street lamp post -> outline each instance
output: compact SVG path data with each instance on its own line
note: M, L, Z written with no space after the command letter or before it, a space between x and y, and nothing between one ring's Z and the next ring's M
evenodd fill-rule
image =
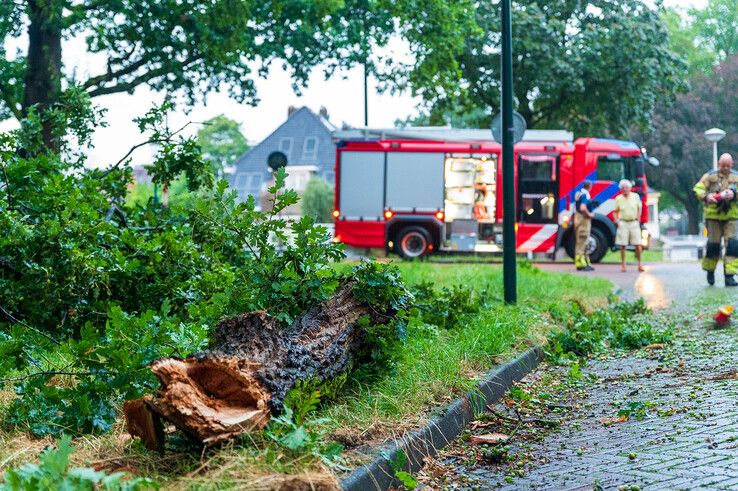
M504 300L506 304L515 304L517 299L516 274L515 204L514 193L515 186L513 150L515 131L513 116L512 39L511 0L502 0L501 33L502 38L501 63L501 74L502 96L501 101L502 139L503 209L503 268Z
M721 129L717 128L712 128L705 131L704 135L707 140L713 143L713 168L717 171L718 157L718 150L717 145L720 140L726 136L726 132Z

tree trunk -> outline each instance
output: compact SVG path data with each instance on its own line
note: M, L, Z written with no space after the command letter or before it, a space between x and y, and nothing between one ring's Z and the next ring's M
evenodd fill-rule
M696 198L691 197L683 202L688 218L688 222L687 233L693 235L699 234L699 217L700 219L699 207L700 205Z
M41 114L54 103L58 101L61 89L62 50L61 46L62 32L61 26L62 14L62 2L55 0L29 0L27 12L29 16L30 23L28 31L29 40L22 109L24 116L32 105L37 105ZM49 121L43 121L43 135L45 144L49 148L54 148L58 146L53 140L52 128Z
M312 308L286 329L264 312L252 312L222 321L216 326L213 345L210 350L182 359L169 358L155 361L150 367L162 384L156 396L146 396L139 400L125 402L124 411L128 429L132 436L139 436L148 448L161 451L163 447L163 433L160 418L166 419L194 439L207 445L218 443L266 425L272 413L280 411L286 395L299 380L325 381L348 370L359 351L365 338L365 332L359 325L359 318L368 317L372 323L381 322L381 315L355 298L352 293L353 283L341 285L331 299Z

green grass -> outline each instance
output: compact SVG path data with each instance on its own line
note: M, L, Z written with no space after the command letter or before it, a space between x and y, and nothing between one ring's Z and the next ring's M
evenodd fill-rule
M607 280L544 272L523 262L518 269L518 306L505 306L502 302L502 267L497 265L441 264L403 262L398 265L407 283L431 281L438 287L459 284L485 292L495 303L469 319L464 327L449 331L411 332L394 375L373 384L355 383L351 394L341 398L324 411L331 420L330 427L348 440L381 440L395 431L415 426L428 418L432 410L451 401L462 392L471 389L482 374L494 366L533 345L542 342L549 331L556 326L553 318L567 318L576 303L588 309L605 304L612 286Z
M583 279L576 275L552 273L542 271L526 261L519 261L517 270L518 306L538 306L561 302L562 298L577 299L587 302L604 300L613 286L609 281L597 278ZM425 262L406 262L395 262L408 284L414 284L424 281L431 281L439 287L459 284L476 289L486 288L493 299L503 300L503 281L502 266L498 264L436 264ZM586 293L580 290L586 286Z
M440 253L431 257L434 264L462 264L466 263L481 264L502 264L502 257L498 254L493 255L484 253L472 254L474 253ZM642 260L647 263L663 261L663 250L648 249L643 251ZM610 264L615 263L620 263L620 250L606 252L601 262ZM626 261L629 263L635 263L635 252L627 249L626 254ZM574 262L565 253L557 262ZM537 257L535 261L545 263L551 260L546 257ZM400 261L399 257L390 254L391 261ZM518 255L519 259L524 262L523 255Z

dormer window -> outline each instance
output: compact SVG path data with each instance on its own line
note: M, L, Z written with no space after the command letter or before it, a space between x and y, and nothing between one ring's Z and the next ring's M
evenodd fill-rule
M304 143L302 159L304 161L313 161L317 159L318 137L306 137Z
M279 150L285 154L289 164L291 161L291 152L293 144L293 138L290 137L280 138L279 145Z

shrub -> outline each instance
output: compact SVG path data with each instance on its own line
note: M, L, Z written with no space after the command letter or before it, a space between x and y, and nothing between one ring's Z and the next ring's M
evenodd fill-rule
M619 303L609 307L599 309L589 315L580 313L564 331L553 333L550 337L550 354L555 358L570 355L585 357L608 347L623 349L636 349L654 343L661 343L670 341L673 337L673 332L669 327L658 329L653 324L653 319L649 316L650 312L642 298L635 302L629 302Z
M437 290L431 282L423 282L414 286L413 293L415 300L414 306L418 309L417 314L424 323L434 325L440 328L451 329L460 326L464 319L477 313L483 306L486 292L484 289L478 292L476 290L463 285L455 285Z
M303 215L311 218L318 223L327 223L332 222L332 214L334 203L334 189L332 185L323 179L318 177L313 177L308 182L301 198L301 210Z

